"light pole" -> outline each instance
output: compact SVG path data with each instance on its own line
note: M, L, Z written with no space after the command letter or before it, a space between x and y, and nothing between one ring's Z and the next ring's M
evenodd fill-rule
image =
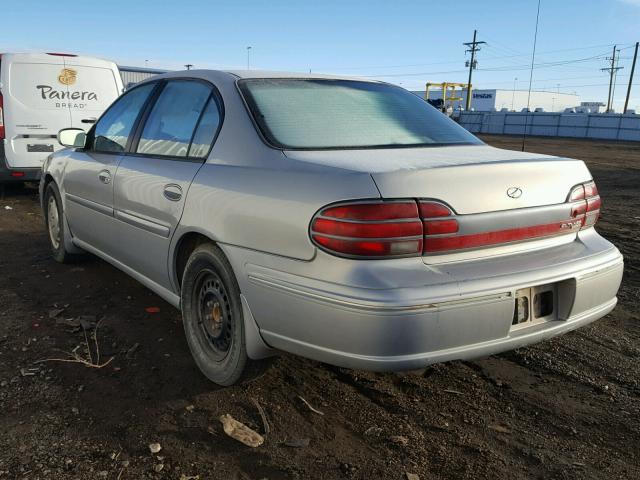
M252 48L251 46L247 46L246 48L247 52L247 70L250 70L250 52Z
M514 83L512 93L512 102L511 109L513 112L514 108L515 91L516 87L517 77L514 78Z

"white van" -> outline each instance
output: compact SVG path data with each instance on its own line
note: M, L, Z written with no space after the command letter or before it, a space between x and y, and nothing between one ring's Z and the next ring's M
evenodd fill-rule
M61 128L74 127L89 129L94 121L123 91L122 81L116 64L106 60L59 53L0 53L0 182L39 180L41 165L49 154L61 148L55 138Z

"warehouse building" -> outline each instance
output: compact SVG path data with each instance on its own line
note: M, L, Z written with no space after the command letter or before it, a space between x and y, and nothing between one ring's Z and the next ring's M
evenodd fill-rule
M477 111L499 111L503 109L519 111L527 107L529 92L526 90L472 89L471 108ZM531 112L540 107L548 112L560 112L567 108L572 108L580 105L580 96L573 94L544 91L532 91L529 104ZM448 97L458 97L463 99L446 103L452 105L454 109L465 107L467 94L466 90L457 90L453 93L449 92ZM442 90L429 90L429 100L442 99ZM424 91L412 92L424 98L426 96Z
M121 76L123 84L126 89L130 88L133 85L149 77L167 72L167 70L163 70L147 68L138 67L122 66L118 66Z

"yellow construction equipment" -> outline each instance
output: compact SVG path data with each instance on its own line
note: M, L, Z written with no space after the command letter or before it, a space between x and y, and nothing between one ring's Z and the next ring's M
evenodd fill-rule
M439 83L435 82L426 82L425 100L430 101L429 92L434 86L442 90L442 103L440 107L443 112L446 112L448 106L447 102L461 101L463 97L455 96L456 88L460 88L460 92L467 89L471 92L471 85L466 83L446 82ZM430 99L436 101L440 99ZM451 96L448 96L450 92Z

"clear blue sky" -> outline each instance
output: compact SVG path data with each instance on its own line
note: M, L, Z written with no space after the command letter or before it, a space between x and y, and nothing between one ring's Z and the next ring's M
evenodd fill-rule
M251 68L337 73L370 76L397 83L408 89L421 90L426 81L466 81L464 42L470 40L475 27L479 32L479 39L489 43L478 55L479 68L474 74L474 84L480 88L513 88L515 76L518 89L527 89L537 0L383 1L316 0L224 1L185 0L178 1L116 0L97 2L26 0L22 2L3 0L0 51L65 51L110 58L121 64L153 67L175 69L189 62L200 68L246 68L247 46L251 46ZM534 89L579 93L585 101L606 100L608 76L602 71L614 43L622 47L616 101L618 109L624 99L633 50L631 45L640 39L640 0L542 0L537 62L541 65L534 72ZM630 105L640 110L640 64Z

